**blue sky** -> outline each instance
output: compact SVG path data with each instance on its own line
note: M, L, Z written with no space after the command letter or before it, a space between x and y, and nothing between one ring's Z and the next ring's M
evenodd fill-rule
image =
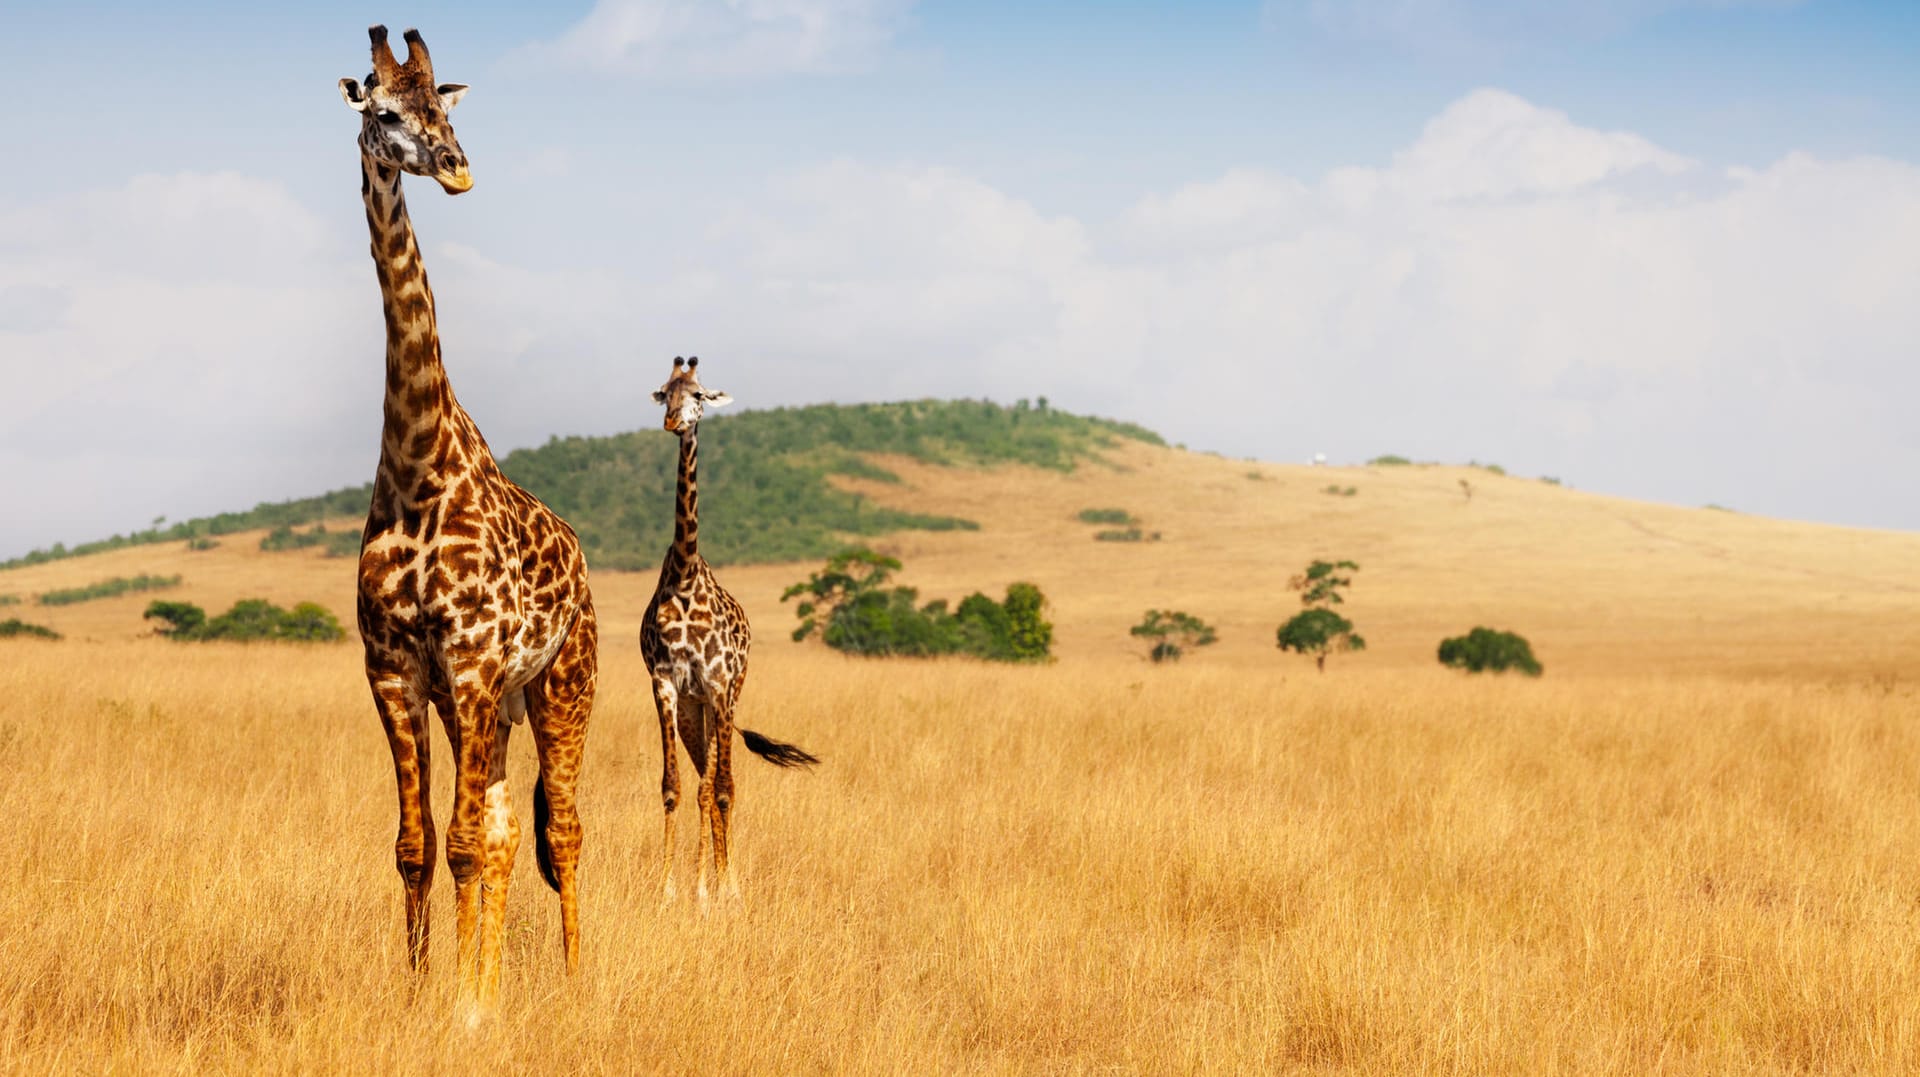
M743 406L934 396L1049 397L1061 406L1139 421L1193 447L1272 460L1358 461L1379 453L1492 462L1607 493L1857 525L1920 529L1920 345L1920 5L1770 0L1274 0L1239 3L914 3L909 0L607 0L596 5L413 4L345 11L336 5L0 5L0 57L19 88L0 185L0 358L15 393L0 440L8 503L36 508L0 518L0 554L366 481L377 453L380 321L358 198L355 123L333 83L366 73L366 23L422 29L441 78L474 86L454 117L477 187L457 201L417 186L409 198L437 292L453 383L497 449L645 426L663 358L694 351Z

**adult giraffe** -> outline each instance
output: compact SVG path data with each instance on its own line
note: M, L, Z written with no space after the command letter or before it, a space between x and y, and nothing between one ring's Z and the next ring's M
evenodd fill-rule
M429 909L435 842L430 802L428 703L440 714L458 767L445 853L455 881L460 994L483 1012L498 1000L502 916L519 834L505 780L506 744L513 723L529 719L539 759L534 811L540 872L560 896L566 968L577 970L579 939L575 875L582 838L574 791L596 682L597 628L583 556L571 527L502 474L475 423L455 399L442 363L433 300L402 194L402 173L431 177L452 195L472 187L469 169L447 118L467 87L435 83L429 53L417 30L407 29L408 60L397 62L382 25L370 28L373 70L365 84L342 78L339 87L348 105L361 114L362 192L385 313L386 373L381 453L360 556L357 606L367 677L391 747L401 812L395 859L404 883L409 963L419 971L428 965Z
M704 388L696 377L698 359L674 358L672 376L652 397L666 408L664 429L679 438L675 532L653 597L643 615L639 641L651 678L663 743L663 904L674 899L672 871L674 813L680 793L675 738L676 727L698 774L697 802L702 816L696 842L697 894L702 909L708 900L706 854L710 838L716 880L724 897L739 897L728 868L728 829L734 791L731 757L736 705L744 683L751 635L745 609L722 586L698 550L697 470L698 426L706 406L725 406L732 397ZM782 767L812 766L818 758L797 747L738 727L747 749Z

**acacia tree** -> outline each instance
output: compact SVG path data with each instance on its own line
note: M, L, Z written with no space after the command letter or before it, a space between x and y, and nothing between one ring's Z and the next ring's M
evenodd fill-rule
M1155 663L1178 660L1187 649L1212 644L1218 640L1214 628L1198 618L1181 611L1149 609L1140 624L1130 629L1130 635L1154 641L1147 657Z
M1279 649L1314 656L1318 672L1323 672L1327 655L1339 651L1365 650L1365 640L1354 629L1353 623L1330 608L1345 601L1342 591L1353 583L1350 573L1358 571L1359 566L1350 560L1328 561L1315 559L1301 574L1289 580L1289 586L1299 593L1303 610L1277 628L1276 637Z
M1326 656L1336 651L1357 651L1365 649L1365 639L1354 632L1352 622L1329 609L1317 607L1302 611L1277 629L1277 645L1281 650L1313 655L1317 670L1323 673Z
M797 596L807 596L795 608L801 623L791 635L796 642L803 640L818 628L830 622L838 607L856 601L865 595L877 593L892 573L903 566L900 561L863 547L844 550L829 560L822 570L812 573L807 581L789 586L781 596L782 603Z

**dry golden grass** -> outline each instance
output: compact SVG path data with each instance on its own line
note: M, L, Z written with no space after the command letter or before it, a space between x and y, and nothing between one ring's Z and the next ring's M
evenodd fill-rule
M742 720L826 757L813 774L742 764L735 841L745 905L709 918L658 906L658 747L633 635L650 578L602 574L603 682L583 785L584 972L572 983L560 972L557 904L523 849L509 905L503 1011L476 1031L454 1019L450 879L440 866L433 972L418 984L404 970L392 771L353 647L178 645L138 637L146 595L52 609L9 607L69 633L67 642L0 641L0 772L18 852L0 900L0 1064L19 1072L444 1071L481 1065L503 1072L1912 1072L1920 1069L1920 690L1920 539L1621 502L1478 473L1471 505L1447 468L1336 472L1354 499L1319 496L1329 471L1252 465L1140 448L1072 476L911 470L912 487L879 495L983 519L981 533L907 536L891 543L929 597L1035 579L1054 601L1061 661L1044 668L853 660L787 642L778 592L803 566L726 571L761 630ZM27 593L141 571L185 574L179 595L213 608L250 595L350 609L350 563L229 542L219 550L147 549L0 573L0 592ZM1288 573L1323 553L1363 564L1349 609L1374 649L1331 661L1325 677L1271 647ZM1549 668L1541 681L1453 676L1432 663L1433 643L1480 621L1524 632ZM1223 642L1170 669L1140 663L1125 631L1148 605L1183 607L1222 626ZM1093 542L1072 513L1107 504L1133 509L1166 539L1133 547ZM509 768L524 822L534 760L522 735ZM441 817L449 778L439 742Z

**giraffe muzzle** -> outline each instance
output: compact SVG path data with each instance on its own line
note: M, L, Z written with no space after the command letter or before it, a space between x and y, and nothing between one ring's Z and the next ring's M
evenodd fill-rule
M447 193L456 195L469 191L474 184L467 164L460 156L452 152L443 150L435 158L436 167L434 177Z

